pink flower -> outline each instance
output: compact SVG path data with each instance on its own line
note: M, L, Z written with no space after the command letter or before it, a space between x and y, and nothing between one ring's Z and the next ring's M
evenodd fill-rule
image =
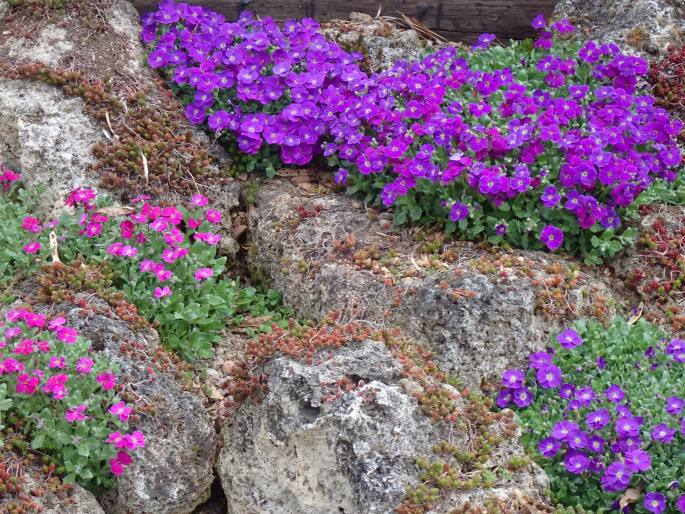
M129 245L125 245L122 249L120 255L124 257L135 257L138 253L138 249L135 247Z
M76 342L78 336L78 332L74 329L69 327L61 326L56 329L55 332L56 336L59 340L68 344L72 344Z
M108 246L107 250L106 250L108 254L113 256L117 256L121 255L121 252L124 245L120 242L114 242Z
M159 299L169 296L173 293L172 292L169 286L164 286L163 288L157 287L156 287L154 292L154 296Z
M19 372L24 370L24 364L12 358L6 358L4 362L2 362L2 366L0 368L0 374L5 373L14 373Z
M151 272L154 270L155 266L155 262L152 260L144 259L143 261L142 259L140 266L140 270L142 273Z
M51 356L49 362L48 367L51 368L63 369L66 365L66 361L64 357L62 356Z
M10 339L19 336L22 332L21 328L19 327L10 327L5 330L4 334L7 339Z
M97 376L97 382L101 384L102 388L106 390L110 390L114 388L116 384L117 380L116 376L108 371L104 373Z
M119 224L121 237L125 239L131 239L133 236L135 231L135 227L134 223L130 220L124 220Z
M216 224L220 223L222 219L222 214L220 211L212 209L208 209L206 215L207 220L211 223Z
M203 241L213 246L217 244L220 240L221 236L210 232L196 232L194 235L195 239Z
M89 222L86 227L85 232L88 238L93 238L99 236L102 232L102 224L94 222Z
M143 202L149 200L151 197L148 195L140 195L131 199L130 202L133 204Z
M29 312L25 312L24 319L29 328L41 328L45 326L46 320L46 316L41 314L37 314Z
M109 460L111 472L116 476L120 476L123 472L124 471L124 467L119 460L115 458L114 458L109 459Z
M39 350L44 353L49 352L51 348L50 345L47 341L41 340L36 342L36 344Z
M187 221L189 228L193 230L198 228L202 224L203 220L204 219L200 219L190 218Z
M67 410L65 414L65 421L72 423L76 421L82 421L86 419L84 413L86 409L86 405L81 404L76 407Z
M66 395L68 391L65 385L69 379L68 375L64 374L60 374L48 378L48 379L41 389L44 393L52 394L52 398L57 399L63 399Z
M35 254L39 252L42 246L40 242L34 241L27 243L23 248L23 252L30 254Z
M22 223L22 227L25 231L33 233L40 233L42 229L40 221L36 218L26 216L28 217L23 218Z
M176 253L174 248L165 248L162 253L162 260L167 263L172 264L176 259Z
M109 408L108 412L113 415L118 417L122 421L127 421L132 411L131 407L126 405L124 401L119 401L118 403L114 404Z
M213 276L214 272L211 268L199 268L194 272L195 279L199 281L207 279Z
M144 434L140 431L134 431L131 435L136 447L141 448L145 446Z
M94 198L95 200L96 194L95 190L91 189L83 189L79 187L70 193L65 203L68 205L75 205L81 203L85 206L88 206Z
M31 376L25 373L18 375L17 379L16 390L17 394L23 394L32 395L36 390L40 384L40 378L36 376Z
M165 282L172 277L172 272L165 269L163 263L157 263L154 269L154 273L157 279L161 282Z
M208 199L204 196L200 194L195 194L191 199L191 205L195 207L202 207L208 204Z
M30 339L23 339L21 342L16 344L14 351L14 353L24 355L28 355L34 352L34 341Z
M89 374L92 370L94 364L93 360L87 357L82 357L77 361L76 369L79 373L84 374Z
M48 328L53 331L59 327L63 326L66 322L66 319L62 317L57 317L53 319L52 319L48 325Z
M150 228L155 231L158 232L162 232L166 231L168 227L168 223L165 219L161 218L157 218L149 224Z
M182 243L184 240L184 236L182 232L176 228L173 228L169 231L164 234L165 241L167 245L172 246Z

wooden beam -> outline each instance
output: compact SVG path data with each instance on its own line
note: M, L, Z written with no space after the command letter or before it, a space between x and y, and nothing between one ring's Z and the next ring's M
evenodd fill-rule
M337 18L344 19L353 11L376 15L380 6L382 14L393 16L400 12L419 20L435 31L450 39L471 42L484 32L494 33L502 40L523 38L534 33L530 26L531 19L540 12L550 16L558 0L357 0L353 2L344 2L336 0L192 0L188 2L204 6L220 12L229 18L234 18L243 10L249 10L261 16L270 16L281 22L291 18L313 17L322 22ZM157 7L157 0L133 0L134 4L141 13L149 12Z

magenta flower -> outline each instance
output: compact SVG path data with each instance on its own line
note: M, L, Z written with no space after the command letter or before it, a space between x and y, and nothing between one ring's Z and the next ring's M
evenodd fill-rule
M540 240L546 245L548 249L553 251L558 249L562 245L564 238L564 232L560 229L552 225L546 225L542 230L540 234Z
M208 209L206 214L206 218L210 223L217 224L221 222L222 218L222 214L220 211L212 209Z
M194 275L196 280L199 281L207 279L213 276L214 273L212 268L208 268L204 267L206 268L200 268L195 271Z
M86 409L86 405L81 404L76 407L69 409L65 412L65 421L72 423L78 421L82 421L86 419L84 414Z
M117 380L116 376L108 371L104 373L97 376L97 382L101 384L102 388L105 390L110 390L114 388L116 384Z
M41 249L41 243L36 241L32 241L27 244L23 247L23 251L26 253L30 254L34 254L38 253Z
M161 288L160 287L156 287L154 292L154 296L159 299L169 296L173 293L172 292L169 286L165 286Z
M40 233L42 229L40 221L36 218L27 216L23 218L22 223L22 227L25 231L33 233Z
M92 370L94 364L93 360L87 357L82 357L77 361L76 369L79 373L84 374L89 374Z
M126 405L124 401L119 401L118 403L111 405L108 411L111 414L118 417L122 421L127 421L132 411L131 407Z
M208 198L201 194L196 194L194 195L193 195L190 202L192 206L197 207L203 207L207 205L208 203Z

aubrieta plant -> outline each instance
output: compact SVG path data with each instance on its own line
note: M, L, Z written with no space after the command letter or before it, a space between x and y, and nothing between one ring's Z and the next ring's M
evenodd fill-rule
M138 430L127 434L126 425L132 409L115 395L117 379L107 359L90 353L91 343L79 336L76 330L66 325L66 320L60 317L52 319L25 309L14 309L7 312L5 322L0 322L0 411L18 417L31 438L31 448L55 454L65 473L64 482L77 482L83 485L112 487L115 476L119 476L132 461L132 452L145 446L144 434Z
M528 370L513 369L506 371L502 378L502 389L497 399L498 407L514 407L524 430L523 443L550 476L553 499L567 506L579 505L596 513L627 507L624 511L659 514L685 513L685 351L685 340L664 338L660 328L641 320L634 324L618 318L607 328L596 322L581 323L558 334L554 343L547 351L531 354Z
M189 120L237 139L241 150L253 154L270 147L280 148L284 163L303 164L322 151L340 184L348 184L348 193L366 193L367 199L395 209L394 222L444 222L447 231L469 239L488 238L494 245L504 241L521 248L558 250L582 255L589 264L611 257L634 239L634 232L621 224L628 207L656 180L673 181L682 159L674 138L682 128L637 85L648 69L644 59L621 54L616 45L589 43L582 45L558 37L574 29L565 19L550 25L541 15L532 22L540 34L536 41L513 42L507 47L493 45L494 35L484 34L470 52L446 47L415 63L399 61L390 70L366 77L359 69L358 58L323 38L315 21L287 22L282 32L271 19L255 20L245 12L234 24L203 8L164 0L157 12L145 18L142 40L153 45L149 65L164 69L186 103Z
M347 53L338 45L329 41L320 33L318 23L310 19L286 22L282 29L270 18L256 19L248 12L243 12L236 22L227 22L223 16L200 7L164 0L156 13L150 13L143 18L142 41L156 44L148 59L150 67L166 69L172 85L186 106L186 116L193 124L206 124L211 130L224 134L245 153L256 156L248 165L248 172L258 164L272 176L280 162L292 165L306 165L316 153L321 154L321 142L328 132L330 122L354 91L362 89L368 78L359 68L360 55Z

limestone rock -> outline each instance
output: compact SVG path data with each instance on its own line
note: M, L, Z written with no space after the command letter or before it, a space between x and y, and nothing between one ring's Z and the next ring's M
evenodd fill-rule
M251 230L250 266L275 289L282 292L285 303L293 306L301 317L320 319L331 311L341 311L344 319L362 319L397 327L435 353L440 366L470 386L479 386L482 380L497 381L506 367L524 364L529 353L546 348L553 333L572 318L613 313L616 301L607 285L589 270L561 257L540 252L513 252L498 259L488 251L468 243L451 243L438 255L429 254L412 241L408 232L390 229L382 215L375 221L350 198L338 195L308 196L285 182L273 181L263 187L249 215Z
M0 78L0 159L15 169L20 170L29 186L40 186L44 188L43 204L53 209L62 205L67 193L76 187L91 184L85 174L87 167L95 162L90 148L101 139L101 132L84 112L84 104L82 99L65 97L58 89L42 83L19 80L8 80Z
M406 488L420 483L416 458L431 456L431 446L445 437L440 426L426 419L414 397L406 393L400 382L402 368L382 342L367 340L360 343L352 343L337 350L321 350L309 365L284 356L276 357L266 363L263 371L269 378L267 395L259 402L248 401L226 420L222 433L224 445L219 458L218 471L228 502L228 511L234 514L260 513L279 514L322 514L326 513L369 514L393 512L405 496ZM509 495L518 490L532 497L539 497L545 486L545 478L540 483L537 466L515 473L491 490L456 493L434 512L444 513L470 499L478 505L478 497ZM496 467L522 451L514 439L494 452L487 467ZM330 393L343 377L364 385L331 399ZM468 448L468 434L457 430L450 433L453 442L461 448Z
M214 427L199 398L181 388L178 382L170 374L151 371L151 360L157 345L156 335L153 330L145 334L136 333L123 321L75 308L69 312L68 321L85 337L92 341L94 350L110 355L131 384L132 392L148 409L141 413L140 421L130 424L132 430L142 430L146 438L145 448L137 451L133 462L118 479L116 489L98 498L108 514L188 514L209 497L217 446L217 437ZM128 354L119 350L124 343L135 346ZM106 310L106 303L101 306Z
M664 55L669 44L682 45L685 32L685 4L678 0L561 0L557 5L554 13L556 18L569 18L577 28L575 36L585 39L592 39L604 42L614 42L620 45L622 49L645 55Z

